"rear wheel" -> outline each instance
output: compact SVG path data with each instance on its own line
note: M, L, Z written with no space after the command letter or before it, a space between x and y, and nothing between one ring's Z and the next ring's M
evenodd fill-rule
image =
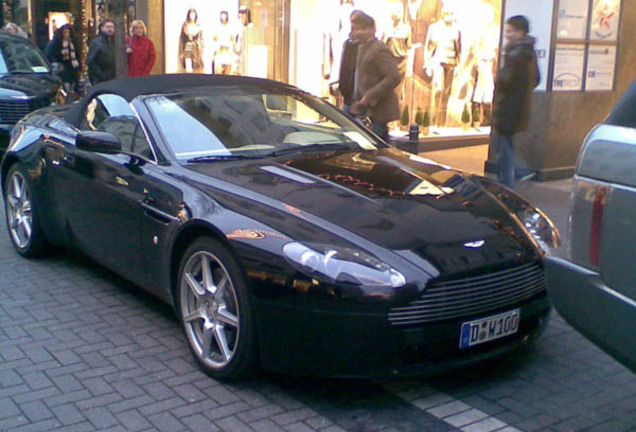
M33 186L24 168L18 164L14 164L9 171L5 185L5 210L8 230L13 244L18 253L26 257L34 257L41 253L44 249L46 245L46 240L39 223L39 210L35 205L33 198Z
M253 370L256 360L256 335L252 307L244 278L236 261L226 247L216 240L206 237L197 240L186 250L180 266L177 294L179 316L191 350L201 369L212 377L220 379L235 379L243 377Z

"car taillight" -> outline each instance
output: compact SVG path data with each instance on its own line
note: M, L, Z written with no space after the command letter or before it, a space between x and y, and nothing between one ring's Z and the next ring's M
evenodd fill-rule
M605 186L596 186L591 218L589 244L589 263L595 267L599 267L600 263L601 233L602 235L602 219L606 201L608 188Z
M608 184L600 181L575 176L571 201L571 208L569 224L570 256L573 262L588 268L598 271L600 266L602 242L603 218L605 207L610 194Z

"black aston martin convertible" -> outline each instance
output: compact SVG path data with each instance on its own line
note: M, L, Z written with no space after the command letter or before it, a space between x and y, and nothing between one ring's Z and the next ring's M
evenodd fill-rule
M349 117L322 100L287 85L259 79L194 75L173 75L114 81L94 87L84 100L71 106L47 108L28 115L16 127L0 169L9 235L19 255L35 257L51 245L72 246L175 306L191 351L201 368L214 378L238 378L258 367L288 374L344 376L374 376L423 373L438 368L453 367L498 355L527 344L544 330L550 312L544 272L544 255L560 241L551 220L522 197L490 180L451 169L387 145Z

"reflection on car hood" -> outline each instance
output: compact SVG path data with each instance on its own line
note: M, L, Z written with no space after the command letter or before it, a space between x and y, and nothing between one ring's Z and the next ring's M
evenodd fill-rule
M31 74L14 74L0 75L0 98L8 97L39 97L52 97L55 92L54 84L59 81L51 74L37 73Z
M275 163L270 159L238 164L200 164L190 166L194 170L246 188L254 192L277 200L286 205L340 226L381 246L396 251L412 251L432 262L441 270L464 271L536 258L536 251L523 230L500 202L480 186L461 173L398 150L390 148L371 152L338 152L315 155Z

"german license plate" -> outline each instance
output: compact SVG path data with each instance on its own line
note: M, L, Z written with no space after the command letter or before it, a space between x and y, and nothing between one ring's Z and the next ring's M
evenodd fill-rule
M462 323L460 341L460 349L465 349L483 343L513 334L518 331L520 318L520 309L510 311L494 316L488 317L478 320Z

